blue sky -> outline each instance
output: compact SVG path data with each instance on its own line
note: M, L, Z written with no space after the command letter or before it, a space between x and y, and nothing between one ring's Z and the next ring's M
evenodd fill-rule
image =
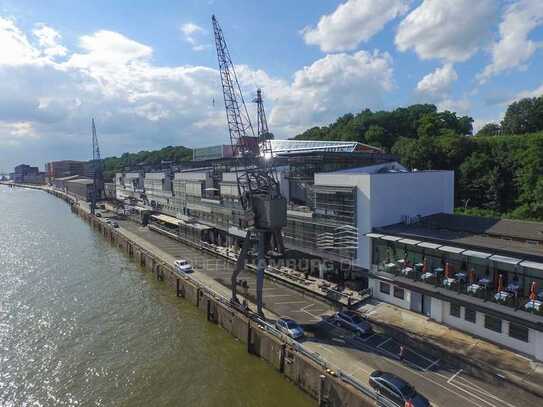
M500 120L508 103L519 98L543 94L543 6L540 0L308 0L259 2L246 0L126 1L36 1L0 1L0 39L4 49L0 57L0 170L9 169L22 161L42 165L51 159L88 159L90 155L89 117L95 116L102 149L105 156L171 145L201 146L228 141L210 22L211 13L216 14L224 30L247 101L258 87L262 87L271 129L280 138L290 137L310 127L327 124L343 113L372 109L389 109L419 102L436 103L438 107L473 116L477 125Z

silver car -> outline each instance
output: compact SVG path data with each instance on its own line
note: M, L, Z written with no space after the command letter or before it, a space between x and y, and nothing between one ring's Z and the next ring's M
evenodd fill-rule
M283 317L276 321L275 325L276 329L290 337L294 339L299 339L303 337L305 333L301 326L295 321L289 318Z
M359 314L353 311L347 310L335 314L335 318L336 324L345 328L357 334L362 335L367 335L372 333L372 328L370 324Z

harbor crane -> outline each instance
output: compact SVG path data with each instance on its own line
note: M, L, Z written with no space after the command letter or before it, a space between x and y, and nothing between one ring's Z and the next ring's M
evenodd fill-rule
M97 200L98 200L99 190L101 190L103 183L103 171L101 158L100 153L94 118L92 118L91 121L92 150L92 160L91 164L92 168L93 184L90 209L92 215L96 214L95 213Z
M248 220L246 236L243 242L241 251L231 278L232 292L232 302L239 303L237 296L238 275L244 269L252 241L257 241L257 285L256 289L257 313L263 315L263 293L264 275L269 252L284 253L284 248L281 231L286 224L286 200L281 194L269 139L255 135L230 54L221 27L213 14L212 21L228 127L233 154L238 191L241 206ZM267 135L268 133L264 113L263 115ZM259 132L261 124L259 119Z
M273 134L269 132L264 106L263 103L262 90L257 88L256 97L253 101L257 106L257 133L259 138L261 142L266 142L274 138Z

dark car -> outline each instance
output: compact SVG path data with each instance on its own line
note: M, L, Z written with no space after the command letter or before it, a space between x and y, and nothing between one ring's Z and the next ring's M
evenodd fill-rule
M370 324L359 314L353 311L347 310L335 314L335 320L337 324L356 333L360 335L367 335L372 333L372 328Z
M101 213L98 213L98 211L95 215L96 217L101 218L102 217Z
M385 398L402 407L409 405L415 407L429 407L430 405L429 401L415 390L409 383L397 376L391 373L379 371L374 371L369 378L369 383L372 388Z

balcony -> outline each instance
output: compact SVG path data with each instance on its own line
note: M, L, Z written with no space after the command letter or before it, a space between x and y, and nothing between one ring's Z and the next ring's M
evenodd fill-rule
M515 311L528 312L536 315L543 316L543 290L537 290L534 282L528 280L518 273L506 284L503 274L488 271L480 274L472 270L468 271L463 268L455 269L452 265L447 263L442 266L432 267L422 262L412 263L405 259L387 259L377 264L372 265L372 273L377 274L384 273L396 277L400 280L408 280L422 288L426 287L430 290L438 291L447 296L465 295L482 303L492 303L510 308Z

